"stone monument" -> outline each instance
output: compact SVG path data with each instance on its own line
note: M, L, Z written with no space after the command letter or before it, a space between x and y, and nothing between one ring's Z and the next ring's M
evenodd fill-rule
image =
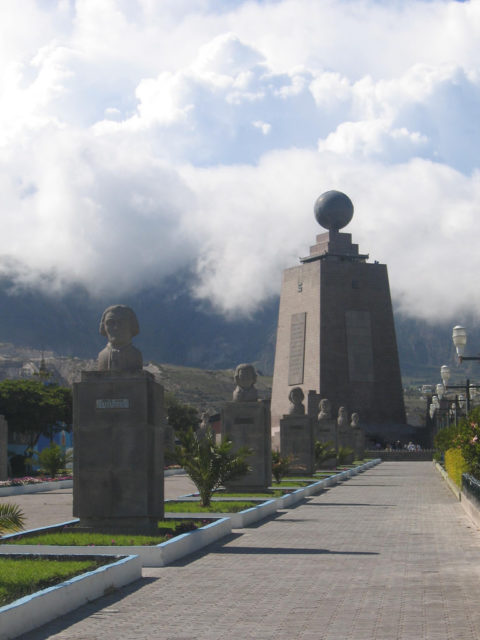
M277 430L282 416L288 413L288 395L291 388L300 386L305 394L312 390L330 401L334 415L343 403L362 416L362 422L373 433L381 434L383 425L390 431L395 424L401 429L406 422L390 292L386 265L367 262L369 255L359 253L358 245L352 243L351 235L340 231L353 217L353 204L346 195L337 191L328 191L318 198L314 207L316 220L328 231L317 236L316 243L310 250L310 255L300 259L301 265L284 270L280 302L271 405L273 431Z
M154 375L142 370L142 355L130 342L139 331L137 319L132 309L121 304L106 308L100 323L100 333L108 338L108 344L98 355L98 371L83 371L79 383L74 384L73 404L74 410L74 470L73 513L80 518L79 526L86 529L110 531L156 533L157 521L164 516L163 493L163 420L163 387L155 382Z
M326 398L319 399L319 396L314 391L310 391L308 397L308 412L313 424L313 434L314 442L318 441L325 444L329 444L335 452L337 449L337 434L336 421L331 415L331 408L330 401ZM318 469L331 469L336 467L336 455L331 455L333 456L318 463Z
M250 364L242 364L237 366L234 377L236 386L233 395L232 402L225 403L221 416L222 430L222 440L232 440L234 452L242 447L247 447L253 451L248 460L251 470L244 476L228 482L228 488L235 491L263 491L270 486L272 481L271 462L271 436L270 411L267 403L258 400L258 394L254 385L257 378L255 368Z
M305 474L309 475L313 473L315 469L315 461L312 422L309 416L305 414L304 397L304 393L300 387L294 387L289 394L289 398L291 405L288 415L284 415L280 421L280 449L282 456L289 456L291 460L289 473L294 474Z
M3 415L0 415L0 480L6 480L8 476L8 425Z

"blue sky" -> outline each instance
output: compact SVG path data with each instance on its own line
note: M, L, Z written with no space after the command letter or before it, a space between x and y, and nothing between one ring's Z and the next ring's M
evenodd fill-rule
M295 265L321 231L313 217L313 203L319 194L332 188L346 192L355 204L355 217L347 229L370 257L388 264L395 304L406 313L434 320L461 318L466 308L480 312L478 230L480 199L480 1L277 0L260 2L201 0L4 0L0 5L0 172L2 227L0 242L0 273L14 273L19 284L45 285L58 291L76 281L100 296L150 285L190 262L198 275L194 293L227 314L254 311L266 298L279 292L281 269Z

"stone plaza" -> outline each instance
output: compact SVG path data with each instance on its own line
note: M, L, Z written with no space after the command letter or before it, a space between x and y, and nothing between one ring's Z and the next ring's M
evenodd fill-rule
M143 569L143 579L22 636L23 640L76 640L161 638L167 640L293 640L448 640L477 640L480 636L480 613L477 602L480 555L480 531L473 525L431 462L391 462L382 464L253 527L235 531L231 537L170 566L158 569ZM14 498L27 512L30 526L52 523L71 516L71 491L61 491ZM185 476L166 478L165 497L186 493L190 485Z

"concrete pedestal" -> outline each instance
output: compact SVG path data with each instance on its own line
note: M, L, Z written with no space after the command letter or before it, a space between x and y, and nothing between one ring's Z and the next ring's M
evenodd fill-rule
M336 421L332 419L317 420L314 423L313 429L314 437L314 442L318 441L324 443L330 443L331 447L336 451L338 450L337 441ZM333 457L324 460L317 465L317 469L331 469L336 467L336 456L331 456Z
M363 460L365 456L365 435L364 430L358 427L356 428L352 428L353 434L353 441L354 455L356 460Z
M352 449L352 453L345 459L343 461L344 464L352 464L354 459L354 430L348 425L343 427L337 427L337 453L340 448L348 448Z
M96 372L82 372L81 382L75 384L73 397L74 415L74 471L73 514L80 518L80 527L95 530L135 532L157 532L157 521L164 516L163 490L163 387L154 381L154 376L142 370L136 373L100 371Z
M8 425L4 417L0 415L0 480L6 480L8 476Z
M306 415L285 415L280 421L280 450L282 456L290 456L291 460L289 474L305 474L309 475L313 473L315 468L314 445L312 425L310 418Z
M271 462L271 438L270 415L268 406L262 402L230 402L225 404L222 414L222 440L227 439L233 441L233 451L245 446L252 450L252 454L246 459L252 470L239 479L230 481L227 486L231 491L263 491L270 486L272 481Z

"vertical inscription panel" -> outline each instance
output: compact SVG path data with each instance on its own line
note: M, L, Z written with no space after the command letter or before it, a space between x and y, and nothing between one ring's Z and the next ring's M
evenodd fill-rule
M303 384L304 380L304 364L305 342L306 316L306 312L292 314L291 319L290 344L289 364L288 381L288 385L296 385Z
M352 310L345 313L348 356L349 378L351 382L374 382L374 377L371 323L370 314L368 311L354 311Z

